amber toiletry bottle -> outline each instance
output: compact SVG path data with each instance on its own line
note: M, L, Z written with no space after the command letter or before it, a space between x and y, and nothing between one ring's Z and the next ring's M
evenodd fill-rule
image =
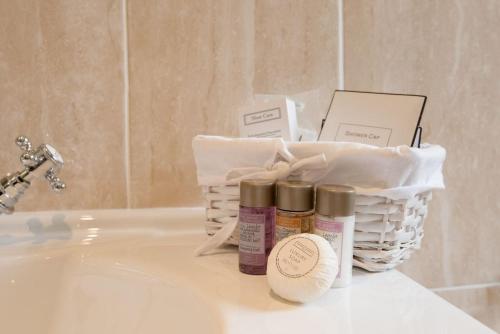
M277 215L276 220L276 242L288 236L301 233L307 233L311 232L314 218L314 186L312 183L299 181L279 181L276 186L277 187L276 196Z

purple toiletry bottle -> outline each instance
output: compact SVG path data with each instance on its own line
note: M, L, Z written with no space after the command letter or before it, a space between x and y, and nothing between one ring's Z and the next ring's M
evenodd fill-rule
M267 180L256 180L241 180L240 187L239 231L239 270L243 273L254 275L265 275L267 267L267 258L270 253L275 241L275 221L276 217L275 198L275 182Z

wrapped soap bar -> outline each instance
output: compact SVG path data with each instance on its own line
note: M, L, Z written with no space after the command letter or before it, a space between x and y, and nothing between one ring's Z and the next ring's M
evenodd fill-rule
M313 234L304 233L287 237L276 244L268 258L267 271L268 282L271 288L278 296L291 301L304 303L315 299L321 296L329 290L337 276L338 266L337 256L328 242L323 238Z

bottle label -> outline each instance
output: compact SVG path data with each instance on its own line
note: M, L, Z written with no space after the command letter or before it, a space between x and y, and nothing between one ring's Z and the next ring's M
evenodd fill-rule
M276 264L277 268L282 275L293 278L297 278L305 275L314 269L318 262L319 258L319 250L316 244L312 240L300 236L296 236L287 241L284 245L281 246L277 253Z
M249 212L246 210L240 210L239 221L239 254L241 264L250 265L257 265L259 266L265 264L266 259L265 256L265 231L266 215Z
M329 242L336 254L339 261L339 268L337 278L341 277L342 263L343 239L344 227L344 223L332 220L323 220L317 216L316 217L314 228L314 234L321 236Z
M310 232L310 227L312 224L314 215L298 217L282 216L278 214L276 222L276 242L277 242L291 235Z

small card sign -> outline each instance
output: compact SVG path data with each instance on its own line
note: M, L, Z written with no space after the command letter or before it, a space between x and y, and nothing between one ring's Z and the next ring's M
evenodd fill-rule
M254 101L253 105L240 109L239 123L240 137L259 137L282 138L287 141L296 141L299 139L295 105L295 102L289 99L285 96L277 95L256 95Z
M426 96L348 91L336 90L331 105L323 124L318 140L323 141L339 141L363 143L382 147L389 146L410 145L414 143L426 100Z

